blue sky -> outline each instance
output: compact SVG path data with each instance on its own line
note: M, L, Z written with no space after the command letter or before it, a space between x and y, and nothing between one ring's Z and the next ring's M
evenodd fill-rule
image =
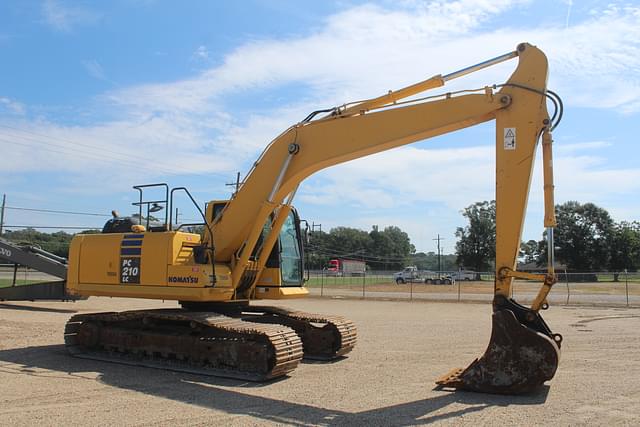
M109 2L9 1L0 3L0 193L6 193L9 206L106 213L113 209L130 214L133 184L164 181L189 187L200 202L227 197L237 170L245 174L262 149L273 137L314 110L378 95L437 74L443 74L512 50L520 41L529 41L547 53L550 63L549 87L559 93L565 102L565 118L555 133L556 201L593 202L609 210L616 220L640 220L639 114L640 110L640 6L639 2L467 0L355 2L246 1L240 2L122 0ZM368 230L373 226L397 225L406 230L419 250L435 250L435 234L445 236L445 252L454 252L455 227L465 223L459 211L473 202L494 197L493 124L487 124L327 169L303 182L295 202L303 217L323 225L324 230L341 224ZM101 226L102 218L8 210L5 223L50 226ZM524 237L539 239L542 231L542 184L536 169ZM516 62L511 62L455 82L450 89L471 88L505 81ZM197 218L184 202L185 218Z

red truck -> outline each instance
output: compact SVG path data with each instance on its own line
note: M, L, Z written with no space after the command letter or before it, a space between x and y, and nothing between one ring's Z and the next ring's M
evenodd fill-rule
M326 271L328 275L335 276L364 276L366 268L366 264L364 261L347 259L330 259Z

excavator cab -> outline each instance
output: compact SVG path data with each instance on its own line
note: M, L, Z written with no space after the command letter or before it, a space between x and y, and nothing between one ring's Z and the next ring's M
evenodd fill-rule
M303 287L305 281L304 274L304 240L307 232L301 226L302 222L296 209L291 206L291 210L284 221L282 227L266 261L265 266L255 286L255 299L272 299L282 295L281 288L289 288L290 292L294 288L298 288L298 292L302 296L308 293ZM253 261L257 260L267 238L271 231L273 215L265 223L249 260ZM222 213L229 200L209 202L210 221L215 222L215 218ZM285 295L291 295L288 291Z

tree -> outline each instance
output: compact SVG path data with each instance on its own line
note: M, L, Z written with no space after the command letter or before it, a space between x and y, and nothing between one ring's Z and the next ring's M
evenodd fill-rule
M367 250L370 255L374 257L374 259L368 263L373 270L386 270L390 268L396 268L389 263L395 264L396 260L389 259L390 254L392 253L394 244L391 237L388 233L380 232L375 225L369 233L370 241Z
M432 251L426 253L422 252L419 252L411 256L410 264L417 266L421 270L427 270L436 271L438 268L438 258L436 253ZM458 269L457 262L457 256L454 254L445 254L441 256L441 263L442 271L454 271Z
M382 260L371 266L377 269L383 268L386 269L390 268L397 269L401 269L409 262L409 258L411 254L415 253L415 247L410 241L408 234L396 226L387 226L380 234L375 227L369 234L371 245L370 253Z
M26 228L22 230L8 231L2 236L6 239L18 244L25 244L37 246L44 250L65 258L68 257L69 246L73 235L62 231L51 233L46 233L40 232L32 228ZM94 230L85 230L78 234L88 234L97 233L100 231Z
M520 248L519 256L524 264L539 263L540 249L540 243L535 240L529 240L529 241L521 243Z
M495 218L496 214L495 201L482 201L469 206L462 211L462 215L468 219L469 223L465 228L458 227L456 231L456 237L459 239L456 244L456 252L458 265L472 268L476 271L485 271L491 268L492 264L495 259L495 245L496 235Z
M556 207L557 227L555 228L554 237L556 250L555 254L558 261L565 263L569 269L581 271L596 271L606 268L609 263L610 257L611 234L614 228L614 223L608 212L592 203L581 204L576 201L569 201ZM542 254L542 258L546 257L546 243Z
M376 226L368 233L362 230L346 227L338 227L331 229L329 233L318 231L311 232L309 242L305 248L309 268L320 269L327 266L329 260L335 258L341 258L364 259L370 269L400 269L409 263L411 254L416 251L407 233L395 226L389 226L380 232Z
M308 269L320 270L324 267L326 267L331 256L329 252L329 234L322 231L310 231L309 236L309 241L305 243L305 255Z
M354 228L346 227L337 227L330 230L328 244L338 256L349 257L355 258L359 255L364 254L366 250L370 245L370 235L365 231Z
M625 269L636 271L640 266L640 222L623 222L614 225L610 234L609 245L610 250L608 267L610 271L614 271L614 281L618 281L619 272Z

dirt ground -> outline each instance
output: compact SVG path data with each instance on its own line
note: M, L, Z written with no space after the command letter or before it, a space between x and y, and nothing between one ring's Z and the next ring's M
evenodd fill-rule
M433 380L453 367L465 366L484 351L490 334L490 306L486 304L312 299L288 302L288 306L308 311L344 315L354 320L359 327L359 343L349 357L334 363L304 363L286 379L260 384L71 358L65 352L62 335L63 325L72 313L175 306L171 303L99 298L74 303L0 303L0 425L271 425L417 425L431 423L450 425L640 425L640 308L553 307L544 314L553 331L564 335L562 358L556 377L535 395L514 397L434 390Z

